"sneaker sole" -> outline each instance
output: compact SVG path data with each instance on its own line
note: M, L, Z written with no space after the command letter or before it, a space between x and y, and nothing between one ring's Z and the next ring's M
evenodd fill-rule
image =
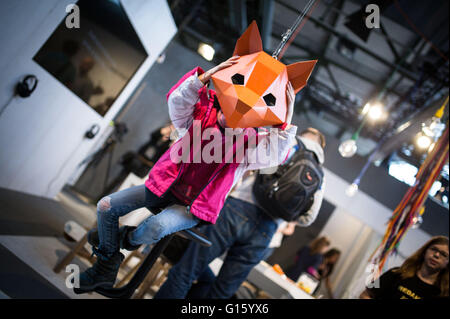
M89 286L81 288L73 288L74 293L77 294L81 294L94 291L98 288L106 288L110 289L113 288L113 284L109 283L96 283L96 284Z

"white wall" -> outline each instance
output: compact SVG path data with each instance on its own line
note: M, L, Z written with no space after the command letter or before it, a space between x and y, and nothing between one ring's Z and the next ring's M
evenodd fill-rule
M44 0L40 1L18 0L0 1L0 46L0 106L4 105L10 98L17 82L27 74L35 74L39 80L38 87L31 97L25 99L15 98L0 118L0 187L16 190L35 195L52 198L57 194L66 182L74 182L81 174L84 167L76 169L78 164L102 144L111 129L108 125L110 121L121 109L159 55L177 31L166 0L125 0L121 1L139 37L149 56L122 92L106 115L102 117L32 60L33 57L66 15L65 9L68 4L77 2L73 0ZM85 139L84 134L94 124L100 124L101 131L93 141Z
M325 169L326 179L326 188L324 197L330 202L337 207L356 218L366 225L372 228L378 234L384 235L387 225L388 220L392 215L393 211L363 192L359 191L354 197L349 197L344 193L350 184L345 181L329 170ZM407 256L415 252L419 246L426 242L431 236L423 231L420 229L410 229L403 239L399 247L400 254Z
M379 244L385 232L388 220L392 215L392 210L384 206L368 195L360 191L353 197L349 197L344 193L350 184L330 171L325 169L326 182L325 199L337 207L322 230L320 235L328 236L331 240L332 246L341 250L341 257L330 279L337 296L341 297L346 293L349 286L353 284L364 276L364 269L370 256ZM404 259L412 254L432 237L420 229L410 229L403 238L399 246L399 256L390 257L385 266L389 268L399 265Z

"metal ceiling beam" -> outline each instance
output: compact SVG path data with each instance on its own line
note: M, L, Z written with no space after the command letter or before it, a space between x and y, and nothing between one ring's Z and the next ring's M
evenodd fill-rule
M180 25L177 31L177 34L181 33L192 20L195 16L197 12L200 8L204 0L198 0L195 4L190 12L183 20L180 24Z
M326 70L328 74L333 85L340 96L342 96L342 90L341 90L337 81L329 66L329 64L328 63L325 67Z
M384 25L380 22L380 29L383 35L385 35L385 39L392 52L395 57L395 59L397 62L401 59L399 54L396 49L391 40L388 36L385 27L384 29Z
M342 9L339 9L333 6L334 2L330 1L329 3L325 2L321 3L326 6L327 6L327 12L329 11L333 11L339 14L339 16L344 16L345 18L349 16L351 14L348 14L342 11ZM385 39L390 41L393 43L401 46L404 47L404 43L390 37L386 34L382 33L381 30L375 29L373 29L372 32L375 33L380 36L385 38ZM323 15L318 19L323 20ZM353 3L357 5L361 5L361 3ZM352 2L354 1L349 1Z
M376 86L380 84L375 81L369 76L364 75L355 71L352 67L339 63L335 61L331 60L317 52L312 51L311 49L303 45L292 42L290 45L299 49L307 52L309 55L318 59L320 63L330 64L335 66L368 82ZM398 97L402 97L402 94L391 89L387 87L386 91ZM280 35L273 33L272 36L280 40Z
M329 64L328 63L324 66L336 90L341 97L342 95L342 90L341 90L339 85L331 69ZM325 43L323 50L321 52L321 56L325 56L327 51L328 51L330 46L331 34L328 34ZM336 13L332 20L331 24L333 28L335 27L337 22L339 19L339 15L340 14ZM341 10L345 0L340 0L337 6ZM330 10L330 7L326 8ZM319 19L323 21L323 18Z
M370 100L376 98L379 93L380 95L382 90L387 90L387 88L390 83L389 83L393 77L394 77L397 72L397 68L395 68L386 78L386 79L376 86L376 88L369 94L370 98L367 100ZM403 63L409 59L412 54L414 54L414 49L410 50L402 56L397 60L399 64ZM421 38L419 37L416 41L412 47L415 48L421 42ZM395 90L396 84L390 88L393 89L391 90ZM403 79L403 76L400 76L400 79Z
M357 48L365 53L369 55L378 61L392 68L396 67L395 63L393 63L380 56L369 49L361 45L357 42L347 37L343 34L337 31L331 26L322 22L318 19L314 18L313 16L309 16L309 21L313 22L317 26L329 32L339 38L344 38ZM402 67L398 67L398 72L414 81L418 80L418 75ZM278 4L292 11L299 13L298 9L282 2L277 0L277 4Z
M246 1L236 0L228 0L229 12L230 25L240 34L242 34L246 29L248 25L247 16L247 6Z
M260 0L260 5L262 9L262 32L261 32L263 47L265 51L269 51L271 47L271 37L273 24L274 10L274 0Z

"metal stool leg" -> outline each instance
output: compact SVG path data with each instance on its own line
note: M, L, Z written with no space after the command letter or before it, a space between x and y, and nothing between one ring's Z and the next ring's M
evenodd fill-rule
M70 263L78 252L82 250L84 246L87 242L87 233L76 245L53 269L55 273L59 273L62 269Z

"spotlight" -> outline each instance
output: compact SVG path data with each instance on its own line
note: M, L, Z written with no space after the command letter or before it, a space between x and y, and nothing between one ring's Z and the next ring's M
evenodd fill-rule
M369 118L373 121L377 121L385 119L386 115L383 105L379 103L378 103L371 105L369 111L368 109L368 114Z
M348 197L352 197L358 192L358 188L359 188L357 184L356 183L352 183L346 190L346 194Z
M428 149L432 143L432 141L430 137L426 135L422 134L421 134L417 137L416 141L416 145L419 149L424 150Z
M341 143L338 149L338 150L341 155L341 156L346 157L346 158L351 157L356 153L357 149L356 140L352 138Z
M198 53L207 60L210 61L213 59L215 52L214 48L213 47L209 45L204 43L200 43L198 47Z

